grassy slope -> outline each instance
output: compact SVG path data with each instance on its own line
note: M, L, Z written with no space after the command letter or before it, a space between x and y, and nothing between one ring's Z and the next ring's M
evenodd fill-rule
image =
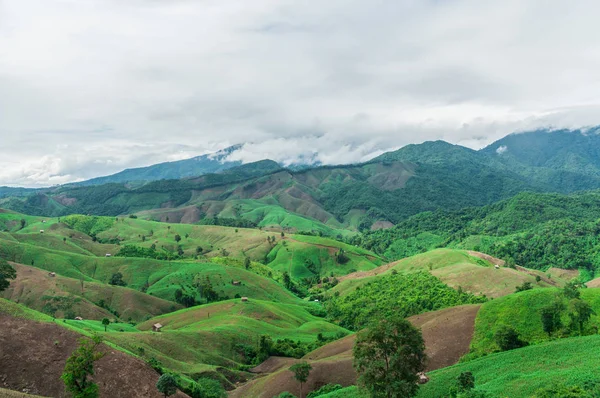
M493 336L500 325L509 325L516 329L524 340L533 344L548 341L548 336L543 332L540 314L541 308L550 304L559 293L559 289L536 289L506 296L486 303L481 307L476 319L475 331L471 345L471 350L475 356L492 352L497 349ZM581 289L582 298L590 303L597 314L600 314L600 289ZM591 315L590 326L600 326L600 315ZM563 323L568 323L567 316L563 315Z
M181 308L178 304L131 289L94 282L84 282L83 289L80 280L60 276L50 277L47 272L37 268L13 263L17 273L17 279L12 281L8 289L0 295L4 297L25 305L40 312L46 304L54 305L58 310L55 316L64 317L65 310L69 309L78 316L88 319L114 318L113 314L99 306L101 300L104 301L105 306L120 313L121 319L127 320L140 321ZM59 306L56 298L62 298Z
M461 372L470 371L475 377L477 388L489 393L489 397L500 397L523 398L530 397L536 390L549 386L558 381L567 385L578 385L584 381L597 379L596 369L600 366L600 336L589 336L564 339L511 351L495 354L428 373L430 381L420 387L418 398L436 398L445 396L451 387L456 384L456 379ZM356 387L352 386L321 397L324 398L367 398Z
M128 333L108 334L107 339L134 352L143 346L147 356L154 356L171 369L188 374L204 371L214 365L235 367L240 359L234 348L235 344L244 344L256 346L261 335L268 335L275 339L285 338L310 342L315 341L317 333L322 333L326 336L349 332L309 313L306 306L268 302L252 299L248 302L242 302L237 299L186 309L155 318L138 325L139 333ZM160 334L149 331L153 324L158 322L165 326Z
M345 295L377 277L389 273L393 270L402 273L408 273L427 270L450 286L456 288L460 287L464 290L477 295L484 294L490 297L498 297L514 292L516 286L528 281L537 286L544 287L550 286L543 273L534 271L523 272L503 267L496 269L489 261L470 255L466 251L447 249L438 249L404 259L394 263L388 264L369 273L360 273L341 278L341 282L331 291L339 291L341 295ZM540 283L536 285L534 274L544 278Z
M365 250L341 243L331 239L299 235L286 235L283 239L279 233L252 229L182 224L170 224L121 217L107 229L96 233L99 241L119 240L121 246L129 244L148 248L154 244L159 251L163 249L175 251L180 244L187 258L195 256L198 246L203 250L201 258L207 260L225 256L239 261L247 257L258 262L267 259L270 268L280 271L291 271L291 276L295 279L313 275L307 268L307 260L312 261L323 274L342 275L355 270L366 270L374 268L382 263L381 258ZM19 243L20 257L11 257L9 253L5 254L6 258L48 270L48 263L62 268L63 257L79 255L78 259L70 261L76 268L70 267L65 275L78 279L82 273L91 278L106 282L111 274L102 271L116 272L113 267L107 267L103 264L116 264L120 260L103 258L106 253L114 255L120 250L120 246L95 242L84 233L69 228L53 219L29 218L25 229L20 229L20 215L11 213L0 213L0 221L10 218L10 226L5 227L10 233L0 233L0 241ZM335 254L340 248L344 249L350 261L344 265L336 264ZM150 268L158 263L154 260L131 259L133 263L146 263ZM147 281L127 282L137 289L143 286ZM182 238L179 244L175 240L176 234ZM274 243L267 242L268 237L274 237ZM39 233L39 229L44 229L44 234ZM40 254L40 249L47 249Z
M471 361L435 371L429 374L431 381L421 388L420 397L442 397L456 381L456 377L463 371L470 371L474 374L477 387L489 392L492 397L530 397L538 388L547 387L558 381L567 384L578 384L584 381L597 379L596 369L600 366L600 336L589 336L564 339L511 351L495 354Z

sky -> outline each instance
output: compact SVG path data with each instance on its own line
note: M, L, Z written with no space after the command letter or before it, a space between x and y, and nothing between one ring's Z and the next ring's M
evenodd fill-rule
M478 149L510 133L541 128L576 128L600 124L600 35L596 34L600 3L595 1L515 0L168 0L0 0L0 185L38 187L78 181L135 167L201 155L238 143L246 144L230 158L247 162L268 158L287 164L310 158L329 165L362 161L407 144L440 139Z

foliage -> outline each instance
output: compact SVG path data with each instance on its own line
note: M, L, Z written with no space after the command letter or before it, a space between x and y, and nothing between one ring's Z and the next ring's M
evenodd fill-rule
M0 258L0 292L1 292L8 288L10 284L9 279L16 279L16 270L5 260Z
M425 272L419 272L410 275L400 274L391 274L380 277L364 285L345 296L331 298L326 304L329 316L344 327L353 330L358 330L375 318L387 318L395 314L406 317L428 311L432 311L448 307L465 304L486 302L486 299L452 289L430 274Z
M522 285L518 286L516 286L515 291L516 292L518 293L519 292L533 289L533 286L531 282L525 281Z
M505 325L501 325L495 333L494 338L496 343L500 349L500 350L505 351L520 348L526 346L527 342L523 341L515 329L509 326Z
M123 277L122 273L118 272L112 275L109 281L110 286L111 285L118 286L126 286L127 284L124 280L123 282Z
M479 208L467 208L456 211L439 210L418 214L389 229L365 232L351 241L356 244L392 259L407 257L438 247L450 247L476 249L506 260L511 263L535 269L545 269L549 266L568 269L584 269L593 271L600 266L600 257L595 255L600 249L600 221L600 192L595 191L568 195L556 194L521 193L510 199Z
M306 398L315 398L336 391L341 390L343 387L339 384L327 384L316 390L315 390L309 393Z
M225 390L221 384L217 381L209 378L200 378L192 385L191 390L191 398L223 398L227 397Z
M88 377L94 375L94 362L102 358L105 355L97 350L102 341L100 337L96 335L92 339L80 338L78 347L67 360L63 373L61 377L67 390L72 393L75 398L94 398L99 395L98 385L88 380Z
M110 323L109 319L107 318L103 318L102 320L102 324L104 327L105 331L105 333L107 328Z
M312 365L304 361L294 364L288 369L294 373L294 377L300 384L300 394L301 398L302 398L302 386L307 380L312 369Z
M156 386L157 390L162 393L166 397L173 395L177 392L177 385L178 387L177 379L172 374L168 373L163 373L157 381Z
M372 397L408 397L415 396L418 390L418 378L417 373L423 371L426 357L424 351L425 347L421 333L406 320L398 316L376 319L366 329L358 333L353 352L354 356L354 366L358 374L358 384L364 387Z

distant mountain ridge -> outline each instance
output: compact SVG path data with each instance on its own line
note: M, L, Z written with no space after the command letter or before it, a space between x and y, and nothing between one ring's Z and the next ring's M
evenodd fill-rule
M86 214L115 215L143 212L144 217L164 221L193 223L208 218L242 219L263 226L275 225L299 229L320 230L367 229L379 222L395 224L417 213L436 209L455 210L466 207L487 205L526 191L566 193L600 188L600 136L593 131L552 131L540 130L510 135L479 151L441 141L406 146L396 151L386 153L362 164L314 167L300 170L286 169L270 160L235 166L215 173L181 179L159 180L136 186L117 183L94 186L66 186L39 191L35 195L0 199L0 206L25 213L45 215L60 215L77 212Z
M72 184L70 185L81 186L99 185L111 183L146 182L167 179L179 179L189 177L194 177L211 173L216 173L241 165L242 161L227 161L226 159L234 152L242 148L243 144L238 144L213 153L182 160L169 162L165 162L145 167L127 169L112 175L94 178L89 180Z

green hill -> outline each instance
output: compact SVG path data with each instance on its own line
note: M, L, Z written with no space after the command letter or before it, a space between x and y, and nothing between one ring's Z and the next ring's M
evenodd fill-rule
M477 295L491 297L499 297L515 292L515 287L529 281L536 287L560 286L565 282L560 279L550 279L543 273L531 270L519 269L513 269L502 266L496 270L495 264L503 264L503 261L480 253L451 249L436 249L431 251L413 256L382 266L371 271L354 273L339 278L339 283L328 293L334 293L338 292L343 296L348 294L370 282L376 281L384 276L388 276L394 273L408 274L418 272L428 272L450 286ZM536 276L541 277L540 281L536 283Z
M481 251L529 268L545 270L551 267L580 270L585 273L582 277L587 280L593 277L600 263L595 254L598 250L597 225L600 214L600 192L592 191L568 195L523 193L510 199L479 208L470 208L455 212L436 211L419 214L388 230L369 232L355 239L355 243L393 259L405 257L436 247L448 247Z

